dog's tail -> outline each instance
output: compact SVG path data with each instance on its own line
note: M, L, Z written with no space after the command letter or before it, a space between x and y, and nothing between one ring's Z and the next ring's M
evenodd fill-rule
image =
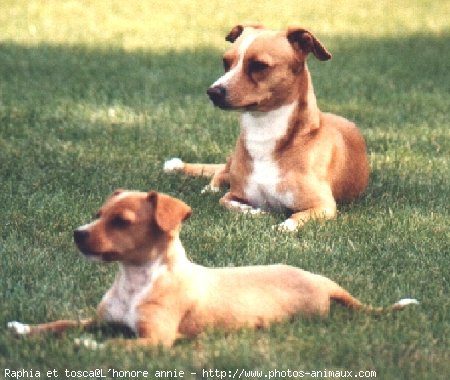
M331 299L351 309L365 312L371 314L382 314L391 312L401 310L410 305L415 305L420 304L418 300L410 298L406 298L402 299L395 303L388 306L382 307L376 307L368 304L364 304L354 297L347 291L338 285L336 283L337 287L331 292L330 297Z
M164 163L164 171L168 173L171 172L180 172L192 176L211 177L218 172L225 168L226 164L212 164L190 163L184 163L181 159L177 158L172 158Z

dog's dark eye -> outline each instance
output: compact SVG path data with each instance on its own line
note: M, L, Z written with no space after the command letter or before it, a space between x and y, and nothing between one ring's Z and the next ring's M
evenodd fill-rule
M256 60L249 62L249 67L248 69L250 73L258 73L262 72L268 68L269 66L270 65L266 63L261 61Z
M231 61L225 58L223 60L223 65L225 72L229 71L231 67Z
M100 211L96 213L93 217L93 219L99 219L101 215L101 212Z
M129 221L131 220L126 219L119 215L115 216L114 216L110 223L112 227L117 228L124 228L129 226L131 222Z

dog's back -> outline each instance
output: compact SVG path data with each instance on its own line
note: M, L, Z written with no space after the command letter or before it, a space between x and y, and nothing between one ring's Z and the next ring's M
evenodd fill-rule
M297 314L305 316L319 315L324 316L328 314L330 303L330 290L337 284L326 278L291 266L277 265L230 268L210 269L199 267L196 280L202 290L198 292L199 298L193 303L195 307L188 311L180 324L179 329L180 334L186 336L195 335L208 326L220 326L226 329L231 329L244 326L256 328L267 327L271 322L280 321Z

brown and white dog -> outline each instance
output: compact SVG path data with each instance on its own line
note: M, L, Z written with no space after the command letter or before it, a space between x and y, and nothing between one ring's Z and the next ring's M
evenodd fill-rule
M344 118L320 111L317 105L310 74L306 64L307 56L311 53L321 61L330 59L331 55L313 34L301 28L293 28L280 32L258 27L237 25L225 38L234 45L222 56L226 73L215 82L207 92L214 105L226 110L241 111L241 131L233 154L225 165L187 164L176 158L166 162L164 168L167 172L180 171L190 175L213 176L208 189L217 191L220 186L230 183L230 191L219 201L224 207L257 214L260 210L275 210L288 211L292 215L279 227L292 231L312 218L334 218L336 214L336 202L348 202L358 197L367 188L369 169L364 139L354 124Z
M170 347L178 337L193 337L209 327L232 329L244 327L264 327L275 321L280 321L298 314L306 316L327 316L331 299L353 309L377 312L400 309L417 301L406 298L387 308L375 308L363 304L330 279L287 265L254 266L235 268L211 269L189 262L179 238L181 223L191 215L191 209L184 202L166 195L152 191L148 193L119 190L112 194L99 211L97 220L74 231L74 240L81 253L88 259L104 262L119 261L119 271L113 284L102 299L97 311L98 319L112 323L125 325L134 331L138 338L133 340L115 339L108 341L112 344L118 343L126 346L163 344ZM8 327L18 335L32 335L45 332L61 332L69 328L90 327L96 324L96 318L79 321L63 320L37 325L29 325L18 322L9 322ZM95 341L86 340L78 342L92 348L99 347Z

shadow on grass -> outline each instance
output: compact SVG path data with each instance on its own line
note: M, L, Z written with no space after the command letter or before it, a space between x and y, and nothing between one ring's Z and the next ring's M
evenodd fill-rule
M72 152L72 161L81 155L94 165L127 159L120 150L150 151L149 163L166 158L169 153L187 152L187 159L194 157L210 160L227 155L232 148L237 130L237 115L214 110L205 93L206 88L221 74L221 51L211 48L162 52L148 51L128 51L118 48L97 48L41 44L34 46L25 46L3 41L0 45L0 134L9 144L2 155L5 159L19 160L23 151L31 151L29 166L38 161L41 167L50 167L62 152ZM413 35L396 38L331 38L324 42L333 53L333 60L324 64L311 58L309 62L319 104L323 110L329 110L357 121L363 131L369 132L373 128L394 128L404 135L400 140L387 143L384 134L367 134L369 151L384 154L392 145L405 143L414 132L409 131L412 125L440 126L447 118L450 87L448 72L450 34L437 35ZM433 147L427 149L428 140L415 147L428 156L434 153ZM211 146L203 143L203 135L215 144L216 151L210 157ZM63 141L56 154L53 145L53 135ZM233 124L235 129L227 134L222 131L222 124ZM379 182L384 176L383 171L375 169L375 180ZM80 143L88 143L84 150L79 150ZM8 172L9 176L16 169L14 164ZM115 120L115 112L125 113ZM442 137L437 133L435 141ZM392 173L394 182L397 173ZM379 194L376 189L371 194Z
M94 107L122 106L135 110L140 110L163 103L172 102L179 102L189 96L202 98L207 106L206 91L208 80L212 80L215 74L213 68L220 72L220 60L218 52L211 49L200 49L196 51L189 51L160 53L139 51L130 52L117 48L102 48L96 49L80 46L55 46L41 44L37 46L22 46L5 42L0 45L0 74L2 78L0 86L2 106L10 106L20 113L22 107L26 107L29 113L41 111L44 107L81 104Z
M35 46L27 46L4 42L0 44L0 73L2 80L0 85L2 104L19 107L24 103L29 107L34 104L42 105L65 101L76 102L90 102L96 105L120 104L132 108L170 101L178 101L188 96L206 100L205 89L221 72L221 50L205 48L165 52L143 51L128 51L118 48L94 48L90 47L40 44ZM450 57L448 46L450 34L438 35L414 35L396 38L335 38L326 42L333 54L333 59L326 63L309 60L319 101L340 104L363 101L377 101L377 97L384 98L395 92L402 93L438 94L449 97L450 85L448 78L448 64Z

